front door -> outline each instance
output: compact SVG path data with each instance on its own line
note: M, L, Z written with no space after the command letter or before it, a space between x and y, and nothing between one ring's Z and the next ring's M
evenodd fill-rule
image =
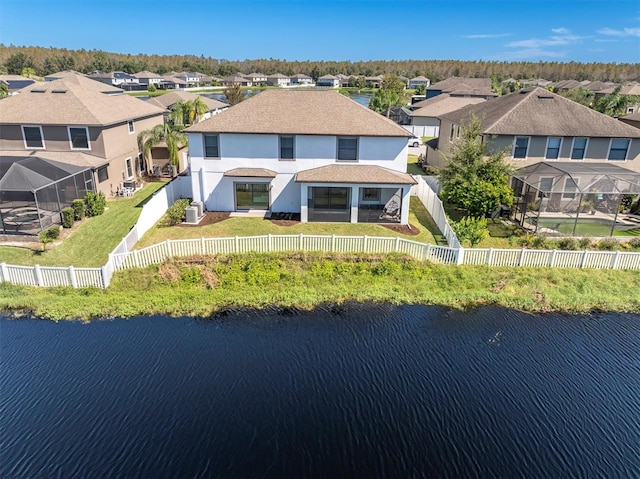
M236 210L247 210L251 209L266 210L269 208L269 183L235 183Z

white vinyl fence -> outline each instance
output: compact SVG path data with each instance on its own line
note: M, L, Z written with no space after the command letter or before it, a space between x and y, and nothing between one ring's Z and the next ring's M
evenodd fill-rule
M211 238L171 240L134 251L133 246L144 233L163 216L168 206L184 194L183 184L173 182L157 192L145 205L137 224L112 252L106 265L101 268L48 267L36 266L31 267L0 264L0 282L6 281L16 284L35 286L107 287L115 271L161 263L171 257L259 252L316 251L328 252L377 253L397 252L409 255L414 258L444 264L505 266L512 267L548 267L640 270L640 253L633 252L577 251L514 249L463 249L447 222L441 202L423 178L416 177L418 183L412 192L422 201L449 242L449 246L440 246L416 242L398 237L345 236L325 235L269 235L249 237Z

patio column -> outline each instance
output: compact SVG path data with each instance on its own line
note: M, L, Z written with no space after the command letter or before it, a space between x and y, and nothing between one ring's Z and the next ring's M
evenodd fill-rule
M350 223L358 223L358 210L359 190L359 186L351 186L351 206Z
M409 217L410 203L410 196L411 186L403 186L401 189L402 193L401 216L401 224L404 225L410 224L408 219Z
M301 203L300 207L301 217L301 222L304 223L308 222L308 193L310 188L308 184L302 183L300 187L301 189Z

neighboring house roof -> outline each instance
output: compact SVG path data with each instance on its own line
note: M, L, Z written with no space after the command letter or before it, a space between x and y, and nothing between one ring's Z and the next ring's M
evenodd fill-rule
M56 80L56 81L35 84L22 90L20 94L12 96L3 100L3 106L0 110L0 124L72 125L95 126L104 126L135 119L163 114L163 110L138 99L125 95L105 95L96 87L86 87L85 81ZM84 79L89 83L93 80Z
M197 98L199 98L209 107L210 111L229 107L229 105L214 99L209 98L205 96L195 94L190 92L180 91L172 91L172 92L157 96L148 101L154 100L153 104L160 106L166 109L170 108L179 101L193 101Z
M426 89L430 90L451 91L457 89L491 89L491 78L474 78L452 77L436 83Z
M0 75L0 83L6 84L9 90L16 90L24 88L36 82L35 80L18 75Z
M640 122L640 111L633 113L619 118L619 120L625 120L636 121Z
M162 76L156 73L151 72L147 71L140 71L142 72L135 73L134 76L139 79L144 79L142 78L151 79L155 79L162 78Z
M66 71L61 71L47 75L44 77L45 81L52 81L58 79L70 77L74 77L79 75L82 76L87 76L83 74L74 70L64 70Z
M280 73L275 73L277 74L270 75L266 78L273 79L287 79L291 78L287 76Z
M223 176L232 177L247 177L274 178L278 175L276 172L268 169L260 168L238 168L226 171Z
M312 183L343 183L347 182L352 183L375 184L406 184L411 185L417 183L411 175L392 170L378 166L368 165L339 165L335 164L302 171L297 173L295 179L296 182Z
M51 160L70 165L85 167L96 168L108 164L110 160L87 153L89 152L69 151L32 150L4 150L0 152L3 157L19 157L23 158L34 157L38 157L45 160Z
M266 74L260 73L254 73L256 72L245 75L241 74L238 74L238 76L244 76L245 78L249 78L253 79L258 78L266 78L267 76Z
M289 78L306 79L311 79L313 78L309 76L304 74L296 74L292 76Z
M583 84L575 80L563 80L551 85L557 90L561 90L578 88L579 87L584 86Z
M528 90L522 90L475 105L470 105L441 116L441 118L457 124L468 121L473 112L482 122L483 133L499 135L564 136L573 137L577 136L596 137L626 137L640 138L640 130L594 110L539 87Z
M123 95L124 93L122 89L111 85L106 84L88 77L81 73L72 70L68 71L60 72L44 78L47 79L46 84L59 80L63 80L68 83L73 83L83 88L101 92L105 94L112 94Z
M230 76L223 79L223 82L228 83L244 83L252 81L252 80L242 76Z
M294 91L273 89L262 92L205 121L187 128L185 132L204 133L238 133L327 135L409 137L411 133L388 119L335 91L319 90L298 90Z
M337 77L329 74L325 75L324 75L318 78L318 80L334 80L338 79Z
M621 87L619 94L626 95L635 95L640 96L640 85L636 82L631 83ZM611 86L611 87L600 90L599 93L612 94L615 90L616 86Z
M411 107L415 109L409 114L413 117L438 117L446 113L457 110L466 106L481 103L487 101L483 98L475 97L455 97L444 95L440 95L414 103Z
M429 79L423 76L418 76L409 80L411 81L409 82L415 82L419 81L421 82L430 81Z

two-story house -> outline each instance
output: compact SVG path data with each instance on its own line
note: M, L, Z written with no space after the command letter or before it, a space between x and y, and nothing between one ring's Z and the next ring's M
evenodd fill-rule
M426 88L430 86L430 79L423 76L418 76L409 80L408 84L408 88L411 89L415 89L419 86L424 84Z
M340 85L340 80L335 76L328 74L322 76L317 79L316 84L317 87L332 88L338 88Z
M94 189L108 195L115 194L122 181L134 179L144 166L137 142L137 133L163 123L163 110L138 99L125 95L109 95L102 92L104 85L81 75L74 75L61 80L37 83L22 90L20 94L2 100L0 111L0 156L18 159L32 157L91 168Z
M382 222L408 223L410 188L416 182L406 173L409 133L398 125L341 94L330 90L267 90L240 103L214 117L185 129L189 137L190 171L194 201L203 201L209 211L235 211L258 210L275 213L300 213L301 221Z
M280 73L275 73L277 74L267 76L267 85L271 86L286 87L290 85L290 77L287 76Z
M267 75L262 73L261 73L256 72L245 75L239 74L236 76L240 76L246 78L252 85L257 86L268 84L267 83L268 78Z
M297 74L290 77L290 83L293 85L305 85L309 86L313 85L313 81L312 77L309 76L304 74Z
M602 162L613 163L631 170L640 172L640 130L540 87L529 90L523 90L443 114L440 118L441 123L438 147L444 156L450 155L453 144L461 137L461 128L468 123L473 114L481 120L483 137L490 142L491 151L506 151L506 159L519 168L543 161L557 161L595 163ZM428 163L444 167L445 160L433 154Z
M141 85L145 85L147 88L151 85L158 88L163 79L161 75L152 72L146 71L142 71L135 74L134 75L138 80Z
M451 77L447 79L431 85L426 89L426 100L442 94L453 96L478 97L488 99L498 96L491 88L491 78L475 78Z

